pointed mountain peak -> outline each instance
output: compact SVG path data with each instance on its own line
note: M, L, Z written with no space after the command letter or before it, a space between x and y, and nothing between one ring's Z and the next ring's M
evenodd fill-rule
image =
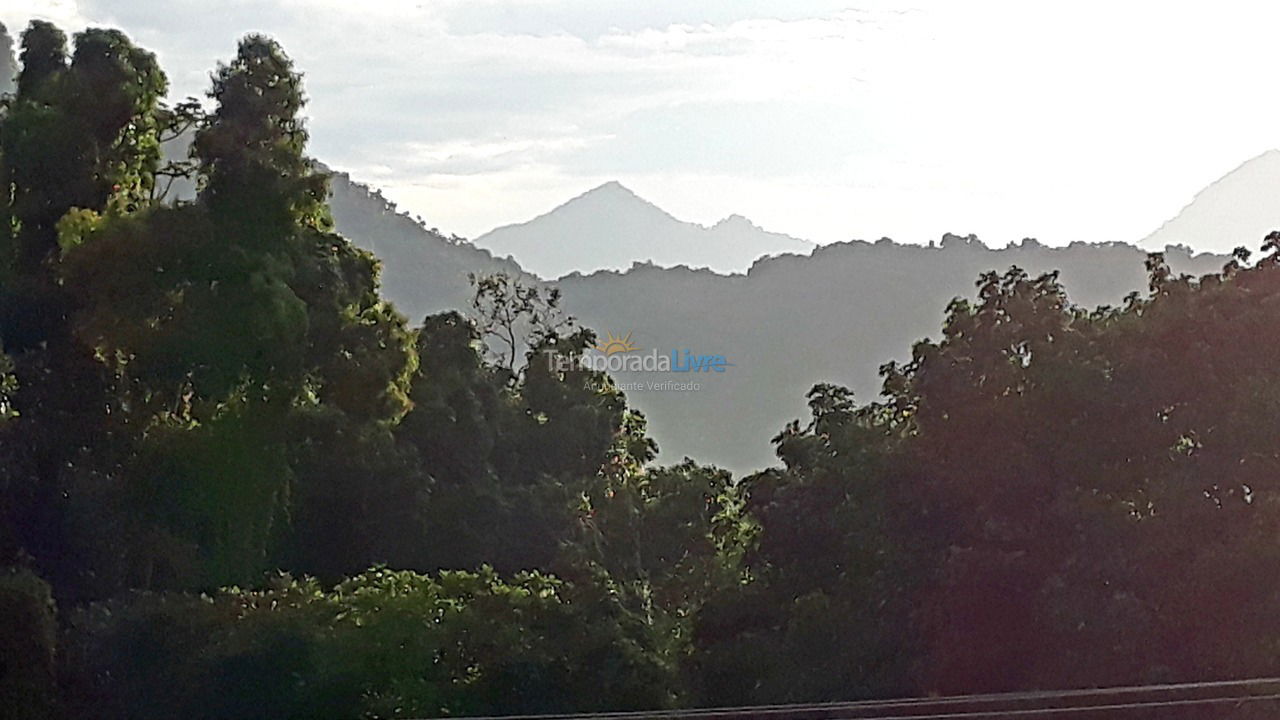
M578 217L585 215L605 221L642 223L649 222L677 223L677 220L653 203L643 198L617 181L610 181L589 190L565 202L551 211L530 222L549 219Z
M764 231L741 215L732 215L711 227L679 220L615 180L596 187L531 220L497 228L475 239L475 245L489 250L497 256L512 256L525 268L545 278L561 277L573 272L588 273L600 270L625 270L638 261L664 267L683 265L726 273L745 272L758 257L786 252L806 253L813 247L804 241Z
M576 199L581 199L590 197L595 198L618 198L639 200L647 203L633 191L620 183L619 181L613 180L602 184L580 195Z
M546 215L554 215L562 210L566 210L620 213L633 213L639 211L647 215L656 212L666 215L667 214L651 202L638 195L633 191L615 180L607 182L591 189L565 202Z
M616 180L611 180L600 185L588 192L620 192L628 194L635 194L629 189Z

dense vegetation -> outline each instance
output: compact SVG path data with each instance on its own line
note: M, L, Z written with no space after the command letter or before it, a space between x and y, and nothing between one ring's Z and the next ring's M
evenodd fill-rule
M580 352L594 337L560 313L558 295L500 276L478 277L472 315L439 313L412 325L378 295L379 262L333 231L324 176L306 156L300 77L275 42L251 35L214 75L210 104L163 105L167 82L154 57L115 31L91 29L68 40L52 25L34 22L22 36L20 73L0 117L0 613L0 707L13 718L359 718L671 707L1176 681L1280 674L1280 550L1277 544L1280 410L1280 235L1269 237L1256 264L1243 252L1216 275L1176 277L1157 255L1149 261L1150 292L1092 311L1069 304L1055 275L983 274L976 299L951 304L940 340L919 343L909 364L885 366L883 399L861 405L843 388L820 384L809 393L811 419L786 426L774 440L781 466L741 480L691 461L657 468L645 424L606 374L554 370L542 355ZM163 163L161 143L194 132L189 161ZM163 190L175 174L196 178L195 199L174 201Z

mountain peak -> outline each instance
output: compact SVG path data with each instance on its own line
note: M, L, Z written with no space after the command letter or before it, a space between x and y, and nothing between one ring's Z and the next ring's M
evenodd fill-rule
M614 180L610 180L594 188L590 192L623 192L629 194L633 194L635 193L623 185L620 181Z
M572 198L548 212L529 221L505 227L520 227L532 224L561 223L571 226L580 225L595 226L601 224L666 224L679 222L653 203L643 198L617 181L609 181ZM500 227L491 233L504 229Z
M614 179L602 184L570 199L542 217L552 216L566 212L576 212L603 213L619 217L627 217L638 214L642 216L667 215L663 210Z
M616 180L611 180L593 188L573 199L575 200L589 198L617 198L631 200L638 200L647 204L647 202L633 191L625 186L620 182Z
M696 268L708 268L721 273L744 273L758 257L786 252L807 253L813 247L804 241L765 231L741 215L731 215L710 228L678 219L615 180L598 186L527 222L497 228L475 239L474 243L500 257L510 256L527 269L545 278L561 277L573 272L588 273L600 270L625 270L637 262L666 267L681 265Z

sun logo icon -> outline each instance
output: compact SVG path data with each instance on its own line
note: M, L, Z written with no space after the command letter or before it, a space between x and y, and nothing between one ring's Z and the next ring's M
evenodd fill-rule
M635 351L639 348L631 341L632 332L628 332L625 336L620 337L616 337L608 331L606 340L595 345L594 349L608 356L620 353L626 353Z

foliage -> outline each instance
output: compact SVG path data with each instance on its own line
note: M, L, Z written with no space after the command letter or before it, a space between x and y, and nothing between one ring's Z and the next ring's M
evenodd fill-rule
M980 279L978 303L953 303L941 341L919 344L908 366L887 368L886 382L893 408L908 433L921 508L917 527L935 534L931 584L917 601L929 688L944 691L1148 682L1265 675L1276 670L1272 642L1278 629L1269 618L1277 557L1264 529L1275 523L1274 453L1267 449L1276 414L1274 365L1265 358L1277 339L1270 316L1280 284L1274 246L1251 268L1242 252L1219 273L1199 278L1175 277L1157 254L1149 260L1150 296L1131 298L1123 307L1086 311L1068 305L1054 275L1031 279L1017 269ZM1232 610L1207 627L1203 609L1227 601Z
M0 345L0 427L6 421L11 420L17 415L13 405L13 395L17 388L16 379L13 375L13 366L11 358L2 350L4 346Z
M662 706L670 701L662 689L670 684L669 671L605 596L591 596L542 574L523 574L506 583L486 567L477 572L447 572L434 576L375 568L326 589L313 580L281 576L260 591L229 589L210 597L141 594L94 606L77 613L68 630L64 674L77 690L71 705L102 718L254 718L261 717L356 718L397 718L563 711L569 709L612 710Z
M0 565L15 567L0 574L1 705L108 718L390 717L578 711L1152 683L1280 673L1278 511L1280 381L1271 351L1280 344L1280 232L1267 236L1256 264L1242 250L1217 274L1177 277L1158 254L1148 260L1149 292L1091 311L1071 304L1055 274L983 273L974 299L952 302L940 338L916 344L910 362L885 364L883 399L861 405L846 388L821 383L809 393L810 419L791 423L773 438L780 464L737 483L726 472L691 461L658 468L647 424L609 377L573 362L596 338L561 312L559 292L504 274L474 277L473 318L450 312L427 317L416 331L379 295L380 263L332 230L325 176L306 155L301 77L275 41L251 35L213 76L212 109L160 103L167 84L153 56L114 30L91 29L68 39L49 23L34 22L22 37L22 68L0 121L0 383ZM168 204L156 179L192 173L200 180L194 200ZM191 130L192 159L161 168L159 142Z
M699 619L695 658L703 701L715 704L793 702L901 695L912 692L912 638L908 597L922 572L915 558L919 539L897 523L913 500L902 481L901 438L878 406L857 407L847 389L819 384L808 394L812 417L805 427L794 421L773 440L785 467L760 473L743 481L750 515L761 529L745 559L755 582L715 595Z
M564 315L560 307L560 290L554 287L543 288L531 282L524 281L505 272L500 271L481 275L470 273L469 278L474 289L474 294L471 305L480 338L484 341L487 356L495 365L506 370L511 374L513 382L517 380L520 361L533 348L546 346L558 340L561 335L571 335L576 329L574 321Z
M573 571L611 585L629 608L662 634L673 657L686 656L691 646L694 619L706 603L718 593L734 589L746 580L741 561L755 528L745 514L743 496L727 472L686 461L677 466L604 474L588 487L580 513L579 536L567 544L566 555L572 562Z
M540 360L578 354L595 340L558 311L559 294L503 277L476 278L476 321L453 314L430 317L416 333L378 296L379 263L331 231L325 178L305 156L300 76L275 42L251 35L214 75L209 114L189 102L172 109L158 103L165 83L152 57L112 30L80 33L71 57L57 28L36 22L25 35L19 90L0 122L0 171L14 191L3 207L2 406L3 551L11 559L30 554L71 610L61 657L62 692L71 709L108 717L396 716L661 706L680 693L674 678L693 613L712 588L739 578L732 529L741 509L725 474L689 465L645 475L655 448L607 375ZM615 563L598 550L643 539L668 543L639 565ZM278 580L261 589L190 593L230 583L252 583L271 567L318 574L323 580ZM158 143L188 129L195 131L190 164L159 166ZM195 200L166 204L158 183L193 171L200 179ZM443 573L433 576L381 570L343 579L376 562ZM509 342L502 359L480 351L503 332ZM572 581L539 574L558 569Z
M562 543L574 533L575 509L588 482L609 464L615 440L623 431L626 415L625 400L606 375L578 368L563 371L538 359L547 354L566 356L579 352L595 340L589 331L579 331L565 338L550 337L528 351L529 364L514 385L506 368L483 361L480 332L473 322L454 313L427 318L418 336L419 367L409 395L415 407L398 426L398 438L414 451L431 480L427 522L434 536L419 567L459 569L487 562L504 572L552 567Z
M1054 274L1032 278L1017 268L979 278L977 300L951 303L941 339L918 343L908 364L884 366L885 401L858 406L844 389L820 385L809 394L814 417L807 426L792 424L774 440L784 466L744 480L761 536L746 560L755 582L709 603L698 618L695 655L702 701L715 703L1098 686L1268 675L1275 671L1276 554L1266 529L1275 525L1274 487L1275 370L1266 350L1278 341L1271 318L1280 270L1273 239L1252 267L1243 251L1219 273L1197 278L1175 276L1157 254L1149 260L1150 295L1134 295L1121 307L1089 311L1070 305Z
M57 622L54 602L48 585L28 570L16 567L0 568L0 707L5 708L5 717L21 720L40 720L54 715L58 702L55 680L55 654L57 646Z
M60 277L59 222L76 208L115 216L135 210L150 184L150 173L158 156L153 113L167 82L151 54L135 47L117 31L93 29L76 34L74 53L68 56L65 36L50 24L36 20L23 35L18 94L9 99L0 122L0 184L9 190L0 200L0 340L12 369L5 380L6 421L0 428L0 476L7 530L35 559L36 565L61 595L111 591L119 579L103 565L120 551L114 526L120 519L110 506L92 508L121 481L116 471L137 434L122 424L123 408L115 377L90 348L76 338L72 324L78 300Z
M69 536L28 544L39 561L60 555L78 558L79 572L93 579L56 585L94 596L118 587L203 587L255 577L270 565L288 526L294 492L304 501L333 493L307 483L349 484L351 478L297 471L315 467L316 432L372 439L406 412L406 387L416 362L406 322L377 296L378 262L329 230L323 177L303 154L300 78L275 42L254 35L244 40L233 63L219 68L211 95L218 107L206 118L157 106L165 83L152 58L112 30L80 33L69 64L60 60L61 35L38 22L27 32L20 92L0 127L4 172L17 190L10 205L9 267L20 279L5 285L7 317L2 336L15 364L14 433L31 444L9 481L34 493L29 502L64 516L52 526L82 527L108 516L126 527L97 529L116 543L117 568L104 568ZM203 186L195 202L166 207L152 201L160 134L176 120L198 123L194 148ZM46 498L83 496L88 483L120 514L99 511L97 520L69 517L73 507L51 508ZM86 425L79 457L62 457L75 447L65 431ZM56 386L42 379L52 375L75 382Z

